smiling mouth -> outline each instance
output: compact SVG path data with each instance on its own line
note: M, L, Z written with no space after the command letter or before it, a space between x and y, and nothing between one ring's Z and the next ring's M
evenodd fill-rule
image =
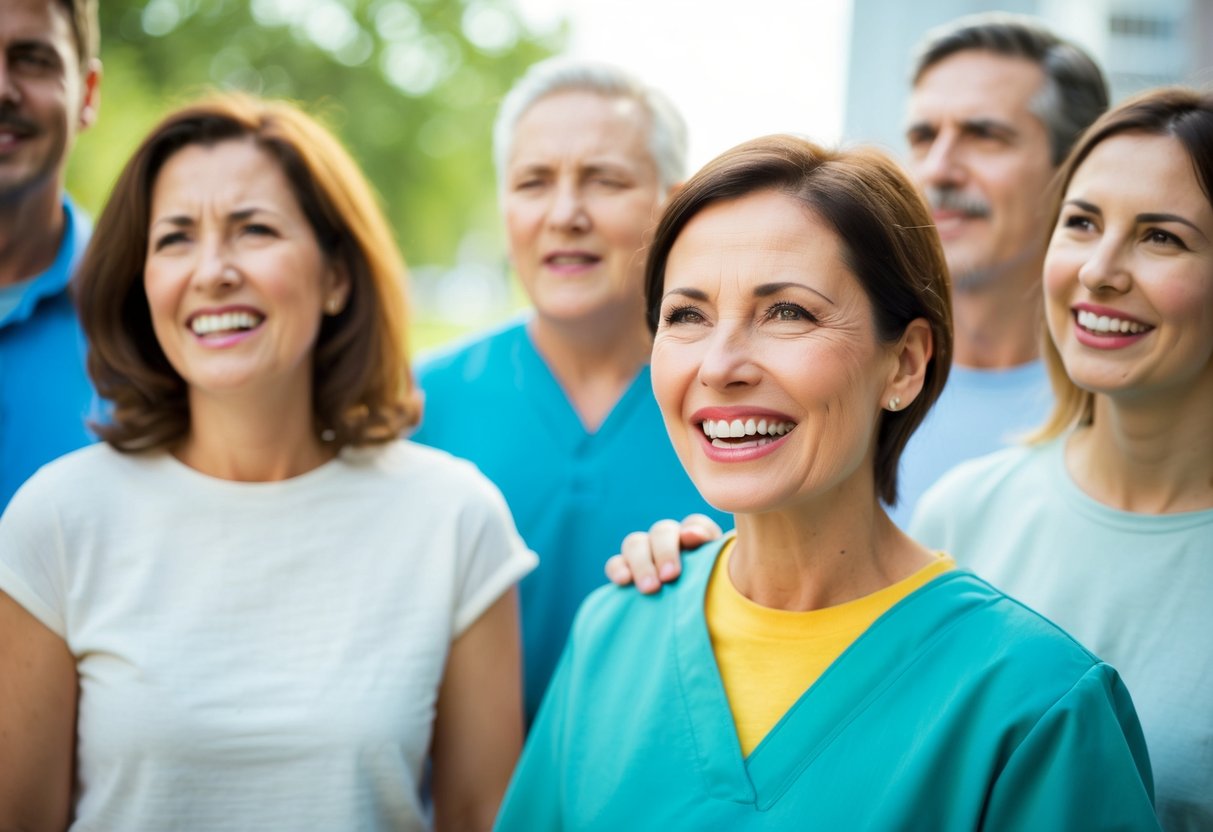
M1086 332L1096 335L1133 335L1145 333L1153 329L1154 327L1136 321L1103 315L1099 315L1088 310L1077 310L1075 314L1077 325Z
M545 264L553 266L579 266L592 265L600 262L601 258L595 255L584 253L552 254L544 258Z
M252 330L261 324L264 320L264 316L245 311L238 311L213 314L202 314L194 316L189 322L189 328L196 336L203 337L228 335Z
M770 443L792 431L797 426L794 422L752 418L744 420L740 419L728 420L705 420L699 426L714 447L723 448L732 448L755 447Z

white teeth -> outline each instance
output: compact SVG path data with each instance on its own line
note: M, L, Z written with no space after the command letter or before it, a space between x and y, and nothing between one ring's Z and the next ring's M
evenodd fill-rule
M1078 325L1086 330L1097 333L1109 333L1138 334L1148 331L1151 327L1131 320L1115 318L1104 315L1099 315L1087 310L1079 310L1076 317Z
M709 439L719 440L761 436L775 437L784 435L796 427L794 422L777 422L760 419L749 418L744 421L740 419L728 420L706 420L700 425L704 433ZM723 447L738 447L737 443L713 443Z
M194 317L190 322L190 327L193 333L200 336L204 336L218 332L241 331L252 329L262 321L262 317L249 312L239 311L216 314L205 314Z

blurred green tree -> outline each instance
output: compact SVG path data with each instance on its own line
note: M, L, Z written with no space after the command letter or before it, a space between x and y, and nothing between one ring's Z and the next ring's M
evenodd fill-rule
M528 32L510 0L101 0L102 56L105 69L100 120L80 138L69 171L68 188L90 213L99 211L123 162L144 134L167 109L209 89L237 89L299 101L329 124L349 147L380 194L409 264L451 265L457 259L460 242L471 229L499 236L491 151L491 122L502 95L528 65L558 49L566 36L564 26L541 35Z

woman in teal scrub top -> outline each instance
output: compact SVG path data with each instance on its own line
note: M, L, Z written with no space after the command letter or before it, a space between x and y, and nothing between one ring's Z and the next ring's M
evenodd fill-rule
M652 596L609 586L584 604L503 806L498 829L691 829L1156 829L1149 762L1134 708L1116 672L1047 621L903 534L880 507L895 500L899 454L944 385L951 349L951 313L946 265L926 207L898 166L876 150L827 151L799 138L773 136L744 144L711 162L671 200L658 227L646 269L654 390L679 459L708 503L735 514L736 531L687 559L683 579Z

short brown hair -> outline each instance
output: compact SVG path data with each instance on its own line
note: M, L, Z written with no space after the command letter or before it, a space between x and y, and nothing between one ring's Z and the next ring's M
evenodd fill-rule
M133 451L170 446L188 435L190 420L186 383L169 363L154 334L142 278L147 249L151 194L157 175L171 155L188 146L247 139L278 162L326 258L350 277L349 301L338 315L324 317L314 349L313 406L316 434L336 447L391 441L420 418L405 347L404 263L372 190L350 156L331 133L292 104L259 100L248 95L224 94L189 105L167 116L147 137L124 168L97 223L92 242L75 277L75 298L89 344L88 368L98 393L113 404L110 421L95 426L100 437L119 450Z
M1125 134L1171 136L1183 147L1206 199L1213 205L1213 94L1182 87L1168 87L1150 91L1123 102L1096 121L1081 138L1058 172L1053 185L1052 227L1056 228L1066 190L1077 170L1094 149L1105 140ZM1029 442L1044 442L1060 436L1073 427L1090 424L1094 415L1094 394L1076 385L1067 374L1062 358L1046 327L1043 336L1042 353L1055 395L1054 408L1044 425L1029 438Z
M98 16L98 0L55 0L66 12L71 24L81 71L86 72L91 61L99 55L100 30Z
M938 397L947 378L952 356L952 315L948 271L939 239L924 200L899 166L882 152L871 148L827 150L801 138L783 135L756 139L731 149L707 164L668 202L656 232L646 265L646 296L649 327L657 331L667 259L672 247L687 223L707 206L762 191L775 191L793 198L834 229L839 238L848 267L860 283L873 308L876 337L886 345L899 339L913 319L924 318L932 331L933 349L920 395L903 410L883 412L878 430L875 471L878 495L889 506L896 504L898 464L905 444Z

